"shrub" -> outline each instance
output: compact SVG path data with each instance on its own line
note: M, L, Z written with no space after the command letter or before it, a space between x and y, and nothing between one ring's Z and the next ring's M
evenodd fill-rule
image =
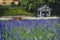
M13 16L18 16L23 15L30 16L34 16L34 14L26 11L25 10L21 8L14 7L12 8L8 9L10 10L4 11L5 14L4 15L10 16L8 15Z
M15 2L12 2L11 5L12 7L16 6Z

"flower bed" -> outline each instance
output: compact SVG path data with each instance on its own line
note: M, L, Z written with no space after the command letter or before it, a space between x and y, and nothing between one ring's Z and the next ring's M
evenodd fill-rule
M15 21L17 20L5 21L0 21L0 32L1 36L0 39L3 40L3 39L6 40L60 40L60 19L42 19L38 20L21 20Z

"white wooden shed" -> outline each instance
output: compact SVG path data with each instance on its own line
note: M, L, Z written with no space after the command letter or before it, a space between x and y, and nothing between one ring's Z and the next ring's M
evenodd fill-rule
M37 12L37 16L40 17L50 17L51 13L51 10L53 10L46 5L45 5L43 6L39 8L38 8Z

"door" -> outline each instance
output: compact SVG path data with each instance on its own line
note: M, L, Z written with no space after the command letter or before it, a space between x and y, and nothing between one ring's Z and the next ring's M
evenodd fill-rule
M43 11L42 14L43 17L48 17L49 12L47 11Z

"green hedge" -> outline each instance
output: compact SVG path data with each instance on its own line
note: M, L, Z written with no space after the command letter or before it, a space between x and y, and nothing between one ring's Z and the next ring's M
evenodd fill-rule
M11 8L4 12L6 14L4 15L9 15L13 16L16 15L14 16L19 15L24 15L33 16L33 14L24 10L25 9L19 8Z
M0 6L0 8L2 12L0 14L2 14L2 16L11 16L22 15L33 16L34 16L34 14L30 12L28 12L21 7L17 7L16 5L16 7L6 6Z

